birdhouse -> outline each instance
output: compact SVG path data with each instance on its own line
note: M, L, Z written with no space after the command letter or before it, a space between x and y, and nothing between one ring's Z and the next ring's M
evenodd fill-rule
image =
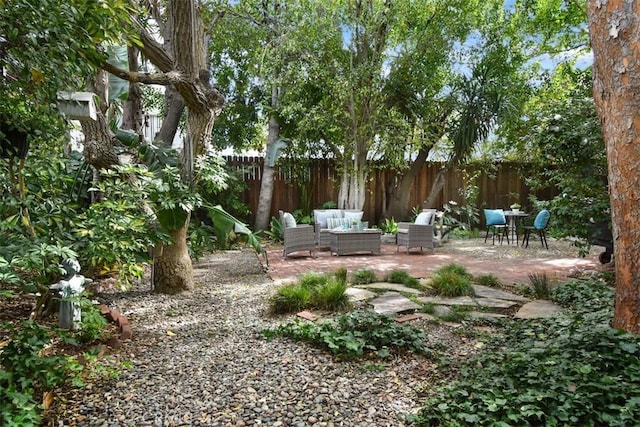
M77 120L96 120L97 116L97 109L95 101L95 94L91 92L58 92L58 108L67 118Z

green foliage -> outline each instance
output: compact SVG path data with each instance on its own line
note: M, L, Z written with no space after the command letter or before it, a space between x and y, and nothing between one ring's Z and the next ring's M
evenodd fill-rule
M580 71L570 66L561 66L541 87L537 96L531 98L520 138L518 156L522 157L524 151L530 163L526 166L527 174L527 184L534 190L556 189L558 195L542 204L536 204L537 209L544 207L552 211L552 228L554 235L578 237L588 242L596 226L608 227L610 223L610 207L608 190L606 150L592 96L592 69Z
M391 219L387 218L386 218L379 226L383 234L396 234L398 231L399 227L397 222L392 218Z
M553 285L552 281L549 278L546 273L529 273L528 276L532 289L533 296L538 299L548 299L550 295Z
M410 276L408 272L403 270L393 270L385 276L385 281L392 283L396 283L405 285L405 286L417 289L421 289L422 288L418 280L414 277Z
M498 287L502 286L502 283L498 277L492 274L483 274L485 275L480 275L475 278L475 283L479 285L491 287Z
M367 269L359 269L354 272L351 280L352 284L357 285L367 284L376 282L377 278L376 274L373 270Z
M336 280L340 283L345 284L347 283L347 269L343 267L342 267L337 270L336 269L335 276Z
M434 292L437 294L448 297L455 297L467 295L474 295L472 284L472 277L467 271L465 267L459 264L451 263L436 269L431 280L431 286Z
M0 413L2 413L2 425L11 426L18 426L39 425L41 406L38 402L42 400L40 395L46 390L50 390L62 384L74 375L71 366L71 361L61 356L41 356L41 350L51 342L52 331L32 321L25 321L18 327L14 328L7 324L2 327L11 333L9 342L2 350L0 354Z
M108 323L98 307L89 299L89 295L83 293L78 297L76 302L78 303L81 310L81 322L77 331L75 331L74 335L80 342L85 344L93 342L97 340L103 336L106 330Z
M424 343L426 339L426 334L423 330L395 322L391 317L377 314L370 311L359 311L342 315L331 321L325 321L318 323L312 323L296 321L282 325L276 328L262 330L269 339L277 335L289 337L298 340L310 342L327 350L341 359L352 359L371 355L380 358L387 358L391 356L391 351L409 350L421 354L429 354L430 352Z
M259 237L248 228L248 226L227 212L219 205L214 206L205 206L213 223L218 248L225 248L229 245L231 238L240 235L244 236L246 243L254 249L259 254L266 254L265 250L260 241Z
M270 224L270 230L264 232L269 236L269 238L276 242L281 242L283 239L284 228L283 225L279 219L272 216Z
M348 286L345 279L346 275L346 270L342 273L339 272L334 275L325 274L309 273L302 276L297 283L279 288L277 294L272 297L270 301L270 310L272 314L285 314L313 308L334 311L339 311L349 308L350 304L347 296L345 292Z
M640 337L610 328L613 310L613 291L600 280L577 280L556 287L552 293L558 302L567 303L571 310L566 316L510 323L503 333L488 344L487 349L464 365L458 378L437 388L413 421L422 426L530 425L549 425L620 426L635 425L640 416Z
M335 201L326 201L321 205L321 209L336 209L338 205L337 204Z

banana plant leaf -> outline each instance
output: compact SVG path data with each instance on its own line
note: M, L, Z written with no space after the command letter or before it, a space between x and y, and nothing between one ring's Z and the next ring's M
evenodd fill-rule
M268 260L266 251L261 244L259 239L248 227L248 226L227 212L219 205L206 207L210 218L213 222L214 230L218 242L226 243L228 237L232 232L239 234L244 235L246 239L246 243L254 249L258 255L264 255L267 266L268 266Z

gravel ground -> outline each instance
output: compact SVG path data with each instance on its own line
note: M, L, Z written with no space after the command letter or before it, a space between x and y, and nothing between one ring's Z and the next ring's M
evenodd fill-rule
M135 337L110 356L115 361L129 361L132 368L123 370L117 378L93 378L84 389L60 394L60 398L48 416L48 424L59 426L243 426L254 425L277 426L404 426L402 416L418 409L431 384L447 375L438 371L438 361L415 355L404 355L382 363L376 361L339 362L319 349L284 339L265 340L260 330L287 321L292 317L271 318L267 314L268 297L276 291L276 286L263 272L262 266L251 250L212 254L194 265L197 287L193 292L176 296L153 295L147 282L126 293L102 295L111 306L117 307L129 318ZM475 351L474 340L458 333L450 325L421 323L428 331L430 343L445 351L449 361L462 359Z

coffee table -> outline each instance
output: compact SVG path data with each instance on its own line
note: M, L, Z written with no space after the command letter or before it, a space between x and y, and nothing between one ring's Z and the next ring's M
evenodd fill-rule
M363 230L329 230L330 238L330 250L332 254L339 255L362 252L381 253L381 231L378 229L365 229Z

